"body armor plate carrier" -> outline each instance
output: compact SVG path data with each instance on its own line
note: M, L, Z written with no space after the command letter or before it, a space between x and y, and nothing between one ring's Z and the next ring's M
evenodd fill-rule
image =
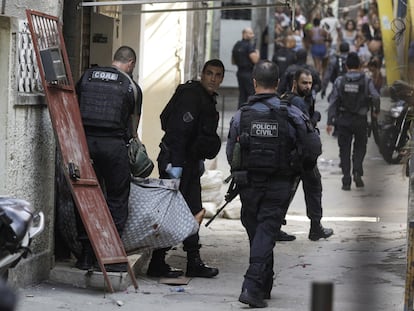
M286 106L282 104L279 109L268 104L269 111L258 111L252 108L251 105L247 105L242 108L240 124L241 169L249 172L269 175L273 174L289 175L293 172L290 166L291 160L291 154L294 149L294 143L288 132L289 122Z
M361 74L354 78L352 78L346 74L343 77L340 86L340 101L339 110L343 112L348 112L353 114L357 114L362 108L367 108L369 98L367 98L366 82L365 75L361 73Z
M88 70L84 75L81 84L80 111L84 125L94 127L126 130L128 119L133 110L134 104L131 100L126 99L131 88L129 79L125 75L114 68L110 67L96 67Z

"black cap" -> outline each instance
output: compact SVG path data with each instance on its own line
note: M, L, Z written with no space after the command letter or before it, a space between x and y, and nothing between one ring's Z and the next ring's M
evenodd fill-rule
M306 62L307 56L307 50L303 48L300 49L296 51L296 56L297 60L303 61L304 59Z
M350 52L347 57L346 64L346 66L350 69L358 69L360 65L360 59L357 53L355 52Z
M349 44L346 42L342 42L340 45L339 50L341 53L345 53L349 52L350 48Z

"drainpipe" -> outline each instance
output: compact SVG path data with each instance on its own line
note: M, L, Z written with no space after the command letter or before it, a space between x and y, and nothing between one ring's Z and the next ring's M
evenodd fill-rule
M1 14L4 15L5 13L6 0L2 0L1 10Z

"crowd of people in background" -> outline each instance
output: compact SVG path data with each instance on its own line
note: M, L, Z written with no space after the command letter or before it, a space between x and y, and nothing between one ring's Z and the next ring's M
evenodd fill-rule
M322 80L332 59L341 53L339 48L342 43L346 42L349 46L349 52L356 52L360 58L363 69L373 80L378 92L383 85L383 77L380 70L383 63L383 49L378 8L376 1L372 1L368 7L339 7L337 13L330 7L324 10L314 12L311 16L305 17L299 5L295 8L295 29L291 27L290 13L289 8L279 7L275 8L274 51L272 55L268 55L268 28L264 30L261 37L262 43L260 51L261 59L269 59L275 61L283 69L296 62L295 58L291 57L292 53L287 53L287 50L296 52L304 47L312 60L313 65L319 74Z
M251 83L253 67L261 60L270 60L277 65L280 79L277 90L278 95L282 97L292 91L296 72L304 70L308 73L311 83L311 88L307 90L306 103L308 108L307 113L316 127L321 115L315 108L316 97L319 92L322 99L326 96L331 105L331 99L337 78L347 74L348 68L348 56L352 55L354 63L358 64L352 74L364 77L361 81L370 81L368 85L373 88L370 92L376 96L380 93L384 79L381 72L383 61L383 50L377 3L373 0L368 8L363 7L357 8L340 7L336 13L330 6L323 10L313 12L310 16L305 17L299 5L295 7L295 20L292 24L290 8L281 6L276 7L275 12L274 38L273 51L268 47L271 39L267 26L262 34L260 50L256 49L253 30L249 27L244 29L242 33L242 39L235 44L232 51L232 61L238 68L237 75L240 93L239 108L250 103L253 94L252 85L248 86L247 82ZM315 240L330 237L333 233L332 229L323 227L319 222L322 214L321 187L308 192L314 194L314 198L307 198L308 217L314 210L317 215L318 230ZM357 187L363 187L361 163L354 164L358 171L352 171ZM363 120L358 132L363 136L366 131L361 130L365 125L366 112L372 107L354 108ZM279 230L275 241L294 241L295 236ZM351 172L344 171L343 190L350 190ZM343 137L349 140L351 136L342 131L337 132L337 126L331 126L334 130L332 135L341 137L340 142L344 141ZM316 185L320 184L320 174L316 171L312 184ZM362 140L361 146L356 151L364 155L365 145ZM345 143L340 143L341 154L345 154L349 147L344 148ZM332 85L331 91L327 93L328 85ZM348 161L347 157L343 155L344 160ZM359 84L353 86L359 88Z

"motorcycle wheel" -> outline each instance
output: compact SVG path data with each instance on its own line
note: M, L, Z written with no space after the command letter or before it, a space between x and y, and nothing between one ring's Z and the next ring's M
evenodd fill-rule
M380 152L382 155L385 161L390 164L400 164L403 157L399 152L394 149L395 143L399 133L398 134L398 130L394 127L389 127L391 128L386 129L381 133L380 142Z

